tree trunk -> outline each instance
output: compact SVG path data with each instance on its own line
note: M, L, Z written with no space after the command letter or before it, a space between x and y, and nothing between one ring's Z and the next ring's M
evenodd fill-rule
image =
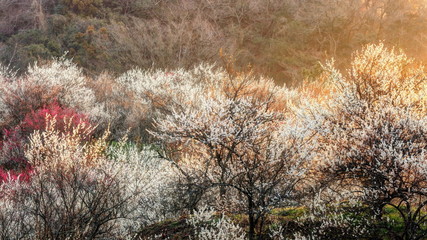
M255 226L256 228L255 220L253 214L249 214L249 234L248 239L251 240L255 240Z
M252 200L252 197L248 196L248 209L249 227L249 232L248 239L251 240L255 240L255 230L257 222L255 218L254 208L255 208L254 204Z
M37 28L43 31L46 31L47 29L46 22L46 18L41 0L33 0L32 5L33 10L35 13L35 20L37 23Z

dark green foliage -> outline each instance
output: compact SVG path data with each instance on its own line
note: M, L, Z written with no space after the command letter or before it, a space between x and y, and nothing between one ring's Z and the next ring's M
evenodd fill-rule
M60 43L57 39L53 38L49 38L46 34L39 30L35 29L31 29L29 30L25 30L16 34L9 38L1 52L0 59L10 65L17 69L21 70L25 70L28 65L40 59L48 59L52 57L58 57L63 54L63 50Z

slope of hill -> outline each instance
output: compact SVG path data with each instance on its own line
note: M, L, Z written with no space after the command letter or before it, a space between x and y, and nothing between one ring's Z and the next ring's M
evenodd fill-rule
M327 0L323 1L269 0L118 0L0 0L0 59L3 65L10 65L24 72L27 65L37 60L41 61L61 56L65 53L89 73L94 74L107 70L114 73L121 73L135 66L143 68L189 68L202 62L221 62L221 53L234 57L239 66L250 65L252 69L273 78L279 83L298 83L304 78L316 77L321 72L318 61L334 57L340 66L346 66L351 52L365 44L382 40L387 44L404 49L410 56L420 59L425 59L427 28L426 2L422 0L369 1L365 0Z

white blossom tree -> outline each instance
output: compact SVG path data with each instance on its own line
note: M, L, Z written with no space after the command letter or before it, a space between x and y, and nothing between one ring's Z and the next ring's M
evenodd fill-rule
M326 173L326 179L338 184L342 191L347 190L354 191L354 197L368 206L377 220L383 220L385 206L389 205L398 211L406 229L396 237L400 239L423 239L427 233L422 227L426 224L425 217L421 210L426 206L427 163L426 159L427 143L427 134L425 108L426 79L423 68L417 65L403 53L397 53L393 50L386 49L383 45L378 45L369 45L355 55L350 69L347 75L343 75L331 65L327 66L328 79L334 87L328 106L324 108L324 112L318 112L322 117L317 130L322 136L319 141L321 147L319 153L323 160L320 169Z
M291 114L285 110L277 110L277 103L272 102L283 92L279 91L261 91L254 82L247 82L239 87L235 85L228 85L228 91L221 95L208 95L200 96L196 105L190 105L184 109L173 109L171 114L164 115L155 122L155 129L152 133L175 151L163 156L175 163L185 178L185 184L193 191L199 193L195 199L196 204L205 193L217 189L217 196L228 206L236 205L237 209L242 210L249 215L249 239L254 239L257 225L261 231L265 215L272 207L287 203L295 199L297 187L304 177L307 170L309 151L308 142L311 136L309 132L299 126Z

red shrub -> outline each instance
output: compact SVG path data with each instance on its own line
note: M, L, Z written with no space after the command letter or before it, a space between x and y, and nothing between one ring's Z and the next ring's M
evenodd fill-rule
M71 121L71 127L75 127L82 122L86 124L89 128L90 124L86 115L78 113L74 109L61 107L57 102L54 102L40 109L34 111L34 110L27 114L24 119L20 125L23 136L29 136L33 131L38 130L42 130L46 128L46 115L54 116L56 119L56 129L61 132L65 132L70 130L66 125L66 121Z
M88 128L90 125L88 119L85 115L77 113L75 110L61 107L56 101L50 104L26 114L23 121L17 126L11 129L3 129L3 139L0 143L0 182L4 182L9 178L12 180L21 179L29 179L29 175L27 170L33 168L28 163L24 151L24 146L27 139L35 130L44 130L47 124L46 119L48 114L56 119L55 129L61 132L66 132L70 131L80 123L84 122ZM82 129L83 132L86 129Z
M6 170L2 168L0 168L0 183L12 181L21 181L28 182L30 179L33 172L33 168L29 165L27 167L19 171L10 170Z

